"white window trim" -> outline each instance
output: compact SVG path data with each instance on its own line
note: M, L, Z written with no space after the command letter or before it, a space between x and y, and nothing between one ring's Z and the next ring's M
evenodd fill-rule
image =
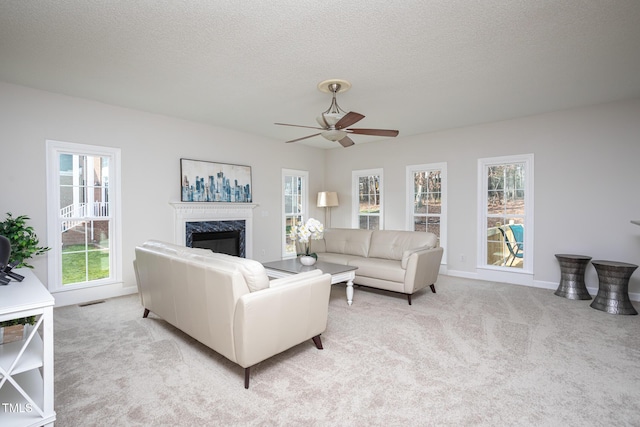
M534 266L534 155L529 153L524 155L517 155L478 159L477 202L478 206L477 241L477 267L481 280L496 280L527 285L532 283ZM526 212L524 220L524 250L525 256L522 269L498 266L486 265L487 253L486 249L487 233L486 226L487 220L486 213L487 197L488 193L486 175L487 167L513 163L524 163L526 171L525 186L525 200Z
M121 150L117 148L73 143L50 140L46 140L47 162L47 226L48 245L53 248L48 254L48 288L52 293L78 290L108 285L122 284L122 255L121 244L122 240L121 221L121 184L120 180ZM58 221L60 196L59 189L59 154L79 154L111 157L113 160L109 166L109 182L112 219L112 235L109 236L110 240L111 263L110 270L111 274L109 278L85 283L61 286L61 241Z
M359 227L359 177L365 176L378 175L380 178L379 182L380 188L380 203L379 226L379 230L384 230L384 183L383 168L372 169L356 170L352 171L352 227L358 229Z
M285 176L295 176L302 177L304 181L303 184L302 210L301 214L304 220L307 215L308 217L309 207L309 193L308 189L309 181L309 172L300 170L286 169L282 168L281 186L281 195L282 193L281 206L281 255L283 259L291 258L295 258L296 254L290 254L286 252L286 223L285 194L284 190L285 186Z
M441 174L441 198L440 231L440 237L439 244L444 250L441 264L447 265L447 246L447 190L447 162L436 163L417 165L410 165L406 167L406 230L413 230L414 220L413 210L414 202L414 173L433 170L439 170Z

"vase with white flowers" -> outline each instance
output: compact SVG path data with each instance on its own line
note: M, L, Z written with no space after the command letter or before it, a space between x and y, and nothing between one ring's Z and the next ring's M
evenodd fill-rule
M313 218L309 218L306 223L293 226L291 230L291 240L298 240L302 245L304 251L299 255L300 262L305 265L313 265L317 259L317 254L311 252L311 240L317 240L321 238L324 230L323 224Z

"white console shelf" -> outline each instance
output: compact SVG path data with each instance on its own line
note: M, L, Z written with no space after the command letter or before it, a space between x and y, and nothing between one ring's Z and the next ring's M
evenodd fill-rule
M35 327L31 328L26 338L20 341L0 345L0 426L6 427L15 426L32 426L53 425L57 415L54 410L53 345L53 312L54 298L37 278L30 269L19 269L14 271L26 278L21 282L13 281L8 285L0 287L0 321L36 315L37 321Z

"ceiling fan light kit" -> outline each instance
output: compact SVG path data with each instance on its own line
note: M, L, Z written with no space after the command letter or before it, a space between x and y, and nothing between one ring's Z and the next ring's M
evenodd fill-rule
M339 107L336 98L336 94L347 91L351 88L351 83L345 80L339 79L331 79L320 82L317 87L320 91L332 94L332 100L329 108L318 116L316 120L321 127L320 128L308 126L296 125L281 123L274 123L278 125L308 128L320 130L321 132L285 142L295 142L320 135L326 139L332 141L337 141L345 148L355 144L348 135L352 133L362 135L368 135L390 137L394 137L398 135L399 131L395 130L373 129L348 129L348 127L363 119L365 116L355 112L346 112Z
M327 130L321 134L323 137L331 141L339 141L346 137L347 137L347 132L342 130Z

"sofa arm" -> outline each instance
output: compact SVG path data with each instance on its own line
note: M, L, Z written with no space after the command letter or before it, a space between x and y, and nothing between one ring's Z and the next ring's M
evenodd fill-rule
M238 300L235 311L233 328L236 363L245 368L252 366L268 358L316 336L325 331L327 323L331 275L319 272L311 274L305 273L282 279L282 282L291 280L291 283L281 283L277 286L244 295Z
M405 276L404 292L408 294L412 294L418 290L431 285L435 283L437 279L444 250L442 247L436 247L419 251L411 254L408 260Z

